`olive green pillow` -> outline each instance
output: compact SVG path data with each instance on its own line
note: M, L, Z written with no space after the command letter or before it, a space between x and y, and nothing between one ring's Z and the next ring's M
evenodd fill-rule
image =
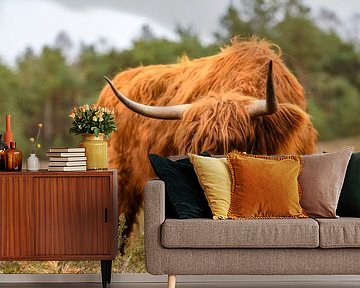
M347 168L345 177L337 209L337 215L347 217L360 217L360 154L359 152L353 153L351 157Z

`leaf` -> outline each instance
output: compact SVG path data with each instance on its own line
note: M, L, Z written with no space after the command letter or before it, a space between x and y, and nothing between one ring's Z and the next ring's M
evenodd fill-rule
M100 132L100 129L96 127L94 130L94 132L96 136L97 138Z

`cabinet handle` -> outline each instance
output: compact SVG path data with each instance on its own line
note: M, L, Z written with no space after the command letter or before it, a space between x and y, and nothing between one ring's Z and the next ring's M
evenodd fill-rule
M106 209L105 207L105 223L107 223L108 219L107 207Z

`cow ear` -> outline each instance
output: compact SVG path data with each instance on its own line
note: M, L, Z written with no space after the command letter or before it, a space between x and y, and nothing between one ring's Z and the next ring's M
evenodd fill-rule
M315 144L310 143L317 143L317 133L313 126L309 115L297 105L285 103L280 103L277 113L262 117L261 118L256 126L256 136L259 141L266 146L266 150L267 154L305 154L312 153L315 148ZM263 138L261 142L259 138Z

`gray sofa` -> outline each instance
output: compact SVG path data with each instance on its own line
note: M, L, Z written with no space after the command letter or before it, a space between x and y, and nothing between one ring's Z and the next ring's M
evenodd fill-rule
M209 275L213 274L234 275L325 275L333 274L360 275L360 218L314 219L277 219L231 220L193 219L184 220L172 219L165 219L165 184L162 180L152 179L145 185L145 210L144 217L146 266L149 273L156 275L169 274L169 282L168 287L175 287L176 275Z

